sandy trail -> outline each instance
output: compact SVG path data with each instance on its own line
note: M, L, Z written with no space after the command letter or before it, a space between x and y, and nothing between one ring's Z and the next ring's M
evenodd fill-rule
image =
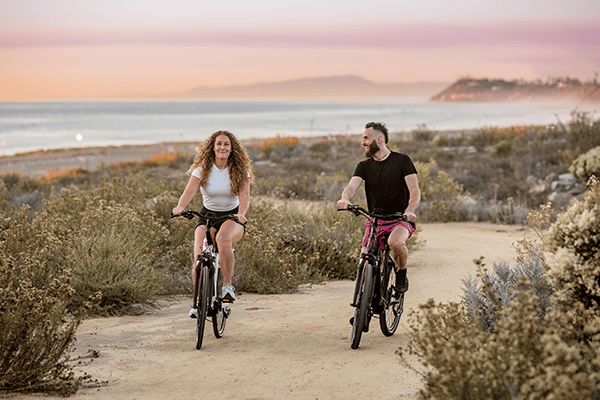
M79 327L76 354L84 354L89 349L99 350L100 356L87 365L76 366L77 373L90 373L94 379L108 382L100 387L82 387L73 399L181 399L185 398L214 399L343 399L366 398L389 399L414 399L422 384L421 377L414 371L401 364L395 350L408 344L406 313L396 334L391 337L382 336L377 319L372 321L370 332L364 334L358 351L350 348L351 327L348 321L354 310L349 306L353 288L352 281L338 281L303 287L295 294L271 295L241 294L235 304L223 338L217 340L212 333L212 325L208 324L202 350L194 349L194 321L187 317L190 300L179 298L149 315L89 319ZM532 233L520 226L504 226L480 223L453 223L449 224L424 224L420 237L427 244L410 255L409 268L410 289L407 294L405 308L414 309L431 297L438 301L456 301L461 297L462 278L475 273L474 259L484 256L488 265L498 261L514 262L516 254L512 244Z

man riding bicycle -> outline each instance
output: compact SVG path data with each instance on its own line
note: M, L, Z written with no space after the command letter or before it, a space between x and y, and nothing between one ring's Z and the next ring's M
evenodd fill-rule
M366 124L361 143L364 148L367 159L359 162L349 183L342 193L341 198L337 203L339 209L346 209L356 194L362 182L365 181L365 190L368 209L371 213L377 211L382 214L393 214L399 212L406 214L408 222L400 221L379 225L378 232L389 234L388 243L391 249L396 266L396 287L402 293L408 291L408 282L406 271L408 252L406 242L414 232L417 218L415 212L420 202L420 190L418 185L417 172L409 156L389 150L386 145L389 139L388 129L384 123L370 122ZM372 227L366 222L367 227L362 244L362 253L367 252L369 234Z

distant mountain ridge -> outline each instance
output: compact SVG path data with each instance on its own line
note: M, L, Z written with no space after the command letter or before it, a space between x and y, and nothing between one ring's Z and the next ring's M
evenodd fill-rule
M519 80L508 81L499 79L480 79L462 78L432 97L430 101L443 102L470 102L511 101L523 101L545 99L560 99L569 98L592 102L600 102L600 85L597 81L597 77L592 81L583 83L576 79L572 79L568 78L549 78L545 83L540 80L530 82Z
M140 93L119 95L122 98L234 98L309 97L377 97L381 96L390 97L416 96L429 98L433 94L448 86L449 82L426 82L381 84L375 83L357 75L346 75L344 76L336 76L309 78L241 85L215 86L200 86L181 92L154 94Z

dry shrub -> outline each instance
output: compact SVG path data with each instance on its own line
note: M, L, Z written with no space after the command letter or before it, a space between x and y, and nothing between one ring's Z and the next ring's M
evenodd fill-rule
M186 275L190 271L175 262L180 259L182 243L173 240L183 240L183 234L177 234L172 239L165 225L168 203L177 197L172 193L180 190L177 185L159 180L150 174L133 174L128 176L102 180L98 186L93 188L68 187L61 190L47 201L45 215L53 221L49 228L66 246L60 255L73 270L75 287L78 299L86 299L91 293L102 292L103 298L100 308L95 311L115 313L126 311L132 303L150 303L154 296L167 290L181 291L183 286L187 284Z
M584 201L574 201L565 212L559 215L556 221L549 230L547 242L548 249L551 253L548 257L549 273L559 291L561 301L568 303L575 302L583 304L586 308L590 308L600 312L600 181L593 176L588 183L590 190L586 195Z
M44 181L59 181L65 179L76 177L79 177L87 175L88 171L84 169L80 168L68 169L59 169L58 167L53 170L49 171L48 170L42 179Z
M235 286L241 290L263 293L280 293L294 290L299 284L327 279L354 278L357 266L363 227L361 221L345 213L340 213L331 208L322 207L322 203L311 203L315 208L308 211L299 210L288 204L278 207L267 201L253 202L247 215L248 221L246 233L236 248L236 259Z
M99 307L102 312L115 313L123 312L123 308L138 303L150 303L162 288L162 277L154 267L158 260L167 241L168 231L157 219L148 218L144 219L129 207L122 205L109 206L101 202L98 207L89 206L81 216L79 230L69 236L69 246L66 250L65 259L66 264L73 272L73 286L79 299L85 299L99 292L103 296Z
M238 290L265 294L282 293L291 291L306 280L307 271L300 268L298 261L300 255L293 249L286 247L282 239L282 233L285 229L285 215L271 203L261 201L252 204L247 215L248 221L244 237L238 244L236 248L236 261L234 283Z
M581 155L575 159L569 168L569 172L570 172L578 179L582 181L587 181L593 176L600 176L600 147L596 147Z
M270 138L266 139L258 146L262 151L267 158L270 158L273 152L279 152L283 154L287 154L296 148L300 143L298 137L283 137L278 135L274 138Z
M86 308L73 308L72 303L73 290L69 271L64 269L53 257L61 247L61 243L51 234L46 222L43 218L27 219L25 207L18 219L4 219L0 233L0 391L21 392L52 392L66 396L76 392L81 383L80 379L75 377L68 363L67 353L73 341L76 329L86 313Z
M445 222L458 221L464 219L461 207L464 196L469 194L463 192L463 187L453 179L450 175L443 171L436 171L437 166L434 160L427 163L415 162L415 166L418 171L419 186L421 191L421 196L422 200L418 212L422 221L427 222Z
M420 356L430 368L425 374L425 388L419 395L425 399L537 399L600 399L600 304L599 300L600 266L600 183L592 179L584 202L574 202L541 237L541 241L525 240L521 244L517 266L525 271L519 274L505 266L496 269L496 274L481 273L482 287L466 286L466 300L461 303L436 304L432 301L422 307L421 312L412 314L410 351ZM547 206L539 216L529 219L538 234L549 221ZM542 254L544 247L551 252ZM541 265L545 272L540 274Z
M410 322L413 333L410 351L424 358L429 369L424 375L426 388L419 393L421 399L559 399L597 399L599 377L598 344L588 345L577 340L576 330L581 330L581 325L573 330L573 314L553 311L544 316L539 315L539 300L532 290L518 291L514 299L498 310L499 319L492 334L480 329L468 315L462 305L454 303L436 305L432 300L421 308L421 314L411 314Z

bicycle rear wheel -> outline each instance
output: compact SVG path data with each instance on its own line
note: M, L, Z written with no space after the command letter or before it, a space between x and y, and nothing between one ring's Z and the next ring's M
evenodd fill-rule
M373 291L373 268L372 264L368 263L364 266L364 270L362 273L362 281L360 286L360 290L354 317L353 325L352 329L351 346L352 349L357 349L359 346L363 331L366 331L368 327L368 315L370 310Z
M208 310L211 297L211 279L208 266L204 265L203 269L201 281L200 302L198 313L197 323L196 330L196 349L200 349L202 345L204 333L205 324L207 317Z
M384 267L384 275L382 280L383 294L382 292L384 309L379 318L382 333L386 336L392 336L398 328L401 315L403 311L404 293L399 294L395 287L396 273L394 263L388 258L385 266Z
M213 331L216 338L222 338L225 328L226 322L229 312L224 306L219 295L217 294L218 299L214 307L215 307L213 316L212 317ZM223 285L223 279L221 270L219 268L217 279L217 292Z

